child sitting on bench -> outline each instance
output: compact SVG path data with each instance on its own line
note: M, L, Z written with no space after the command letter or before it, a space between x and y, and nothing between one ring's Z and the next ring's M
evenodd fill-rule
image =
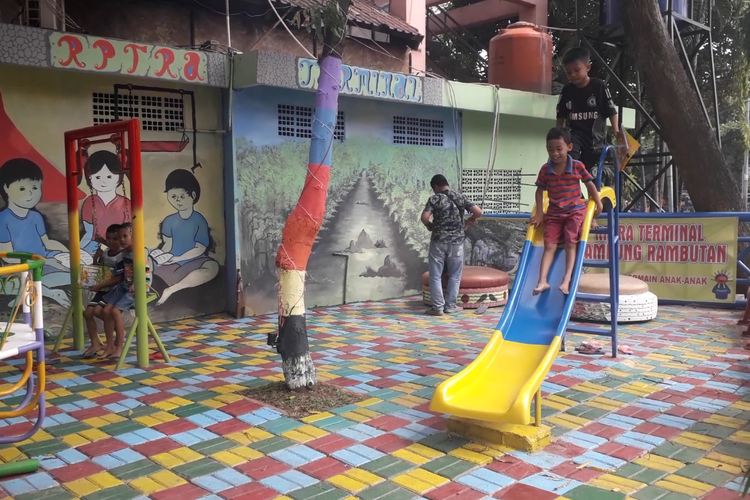
M99 248L94 257L94 264L103 266L113 277L106 281L94 285L89 289L96 293L84 311L83 315L87 326L87 331L92 345L83 353L83 359L91 359L106 347L101 344L97 329L95 318L104 320L103 311L106 305L105 296L120 280L115 275L117 267L122 258L119 232L120 224L112 224L106 230L106 241L107 247L106 252ZM108 346L112 345L113 339L107 336L106 341Z

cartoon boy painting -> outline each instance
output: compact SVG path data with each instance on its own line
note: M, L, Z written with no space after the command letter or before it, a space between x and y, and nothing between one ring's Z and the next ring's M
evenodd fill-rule
M155 272L168 286L162 293L157 305L165 303L171 295L180 290L197 287L212 280L219 274L219 263L207 256L212 245L208 223L201 213L195 211L194 206L199 201L201 193L200 183L191 171L183 169L171 171L165 182L165 191L169 202L177 212L166 217L161 223L160 236L163 242L161 248L151 252L151 257L158 263Z
M66 247L61 243L49 238L43 216L36 208L42 197L43 174L41 168L31 160L19 158L7 161L0 168L0 195L7 206L0 212L0 250L5 252L14 251L33 253L47 258L43 278L43 291L45 298L49 297L64 306L69 306L70 302L65 291L58 288L70 286L69 268L70 264L70 256Z

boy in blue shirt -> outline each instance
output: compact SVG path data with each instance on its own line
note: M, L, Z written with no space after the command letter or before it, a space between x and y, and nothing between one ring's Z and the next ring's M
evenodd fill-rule
M151 256L158 266L155 272L167 285L156 305L162 305L175 293L181 290L198 287L214 279L219 273L219 263L208 255L213 249L213 244L208 223L203 215L194 208L199 201L201 194L200 184L193 173L184 169L178 169L171 172L165 180L165 192L170 205L177 211L163 219L160 228L160 236L163 242L160 248L151 252Z
M125 331L123 313L130 310L135 302L133 290L134 276L132 238L132 223L126 223L121 226L119 231L120 245L122 249L122 257L116 268L116 285L104 297L105 306L102 313L107 339L107 347L100 359L116 358L120 356L124 343Z
M83 354L83 360L92 358L103 349L98 335L95 317L104 320L104 308L107 304L104 297L110 292L111 288L119 284L120 278L116 275L109 281L96 284L90 288L95 294L83 313L86 323L91 345ZM94 264L105 266L116 273L122 257L119 232L121 227L118 223L108 226L106 233L107 250L98 249L94 257ZM111 345L112 338L107 338L107 345Z
M0 211L0 251L13 252L25 252L39 255L46 258L43 280L43 292L45 299L49 298L66 307L71 304L66 292L61 288L70 286L70 257L68 249L61 243L50 238L48 234L44 218L36 208L42 197L43 173L40 167L32 161L24 158L17 158L6 161L0 168L0 195L7 206ZM88 254L81 254L83 259Z

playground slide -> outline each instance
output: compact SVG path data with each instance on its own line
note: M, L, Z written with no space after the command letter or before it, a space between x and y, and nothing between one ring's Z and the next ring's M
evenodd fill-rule
M574 302L581 273L585 248L596 204L589 200L569 295L562 294L557 287L564 275L565 253L562 248L558 249L549 274L550 290L535 297L531 292L537 284L543 248L543 227L529 227L523 249L515 282L505 309L493 335L480 355L462 371L444 382L437 388L431 403L431 410L470 419L526 425L530 423L531 402L559 352ZM615 205L615 192L610 188L604 187L600 194L604 204Z

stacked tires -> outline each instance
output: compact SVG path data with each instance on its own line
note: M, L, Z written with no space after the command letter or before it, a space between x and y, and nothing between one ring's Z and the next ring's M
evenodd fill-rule
M618 323L633 323L650 321L658 316L658 297L649 291L648 284L641 280L627 276L620 276ZM593 301L577 299L571 316L573 320L599 322L611 322L610 303L603 301ZM583 294L591 294L609 296L609 275L605 273L588 273L582 275L577 292Z

